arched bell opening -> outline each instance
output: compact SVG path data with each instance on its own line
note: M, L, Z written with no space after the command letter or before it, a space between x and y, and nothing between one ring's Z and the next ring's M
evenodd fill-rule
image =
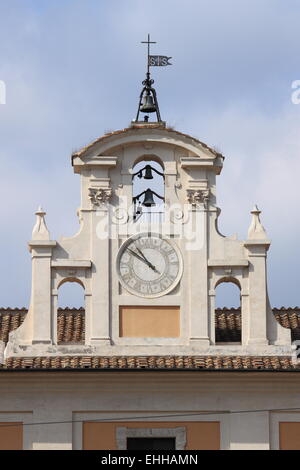
M60 282L58 289L58 298L57 321L57 344L84 344L85 336L85 293L83 284L78 278L67 278Z
M141 220L145 221L154 220L158 217L159 219L164 211L165 189L165 182L164 169L162 164L157 157L149 157L144 157L135 163L132 169L132 198L134 210L134 221Z
M133 170L134 170L137 164L141 162L143 162L151 164L151 162L155 162L159 165L158 169L161 168L160 171L163 172L164 172L165 167L163 161L156 155L152 154L150 155L142 155L136 159L133 165Z
M216 284L215 289L216 296L215 297L215 338L216 344L233 343L241 344L241 314L242 316L241 307L241 287L239 281L232 277L220 279Z

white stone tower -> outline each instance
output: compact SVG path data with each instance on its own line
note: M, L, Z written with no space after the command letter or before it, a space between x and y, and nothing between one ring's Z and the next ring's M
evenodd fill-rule
M78 213L80 224L79 232L73 237L51 240L44 218L45 214L41 208L36 212L37 219L29 246L32 257L32 287L30 307L23 325L11 334L5 356L78 355L205 355L288 354L290 350L290 331L277 324L270 307L267 293L266 260L270 242L261 224L257 207L253 211L247 241L221 235L218 229L218 216L220 212L217 206L216 179L222 169L224 156L197 139L168 127L161 119L156 95L149 70L150 65L166 65L170 58L149 55L150 38L148 37L148 65L139 104L136 120L126 129L106 134L72 155L73 170L81 176L81 205ZM78 282L85 290L85 344L58 345L57 324L57 299L60 286L66 282ZM222 282L233 282L239 287L241 296L242 335L240 344L216 345L215 328L215 289ZM160 195L153 181L153 172L161 178L162 186ZM139 121L140 112L147 114L156 113L157 122L149 122L149 115ZM138 195L136 191L138 179L148 185ZM156 214L153 207L159 203L161 208Z
M129 128L105 135L72 156L73 172L81 174L81 206L79 210L80 230L74 237L51 241L44 219L45 213L41 208L37 212L37 220L29 246L32 257L32 291L29 311L23 325L10 335L6 355L46 355L93 354L97 355L216 354L278 354L290 344L290 332L277 323L270 308L267 291L266 258L270 244L259 218L260 211L254 207L247 240L243 241L221 235L217 226L219 210L216 204L216 177L222 170L223 156L194 138L166 127L164 123L134 122ZM85 316L86 332L84 345L61 346L57 344L57 298L59 287L66 281L79 282L85 289ZM164 173L164 211L158 219L147 217L135 220L132 208L133 194L132 174L135 164L142 161L159 163ZM242 324L242 344L222 346L215 345L215 291L217 284L226 281L235 282L241 290ZM142 247L144 242L149 262L163 264L157 274L147 264L130 253ZM173 268L165 263L164 250L175 264ZM154 244L168 242L155 250ZM126 262L132 271L126 274ZM162 285L152 287L161 278Z

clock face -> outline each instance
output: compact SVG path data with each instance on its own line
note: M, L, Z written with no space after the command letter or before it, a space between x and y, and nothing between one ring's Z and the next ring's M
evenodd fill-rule
M182 272L182 260L181 255L177 247L157 235L140 234L126 241L122 246L118 254L117 261L117 269L120 281L123 287L129 292L142 297L151 298L162 296L173 290L181 278Z

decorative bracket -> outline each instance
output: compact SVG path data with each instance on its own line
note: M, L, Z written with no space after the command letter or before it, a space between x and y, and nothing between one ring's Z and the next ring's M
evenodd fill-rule
M98 206L108 203L112 196L112 189L110 188L89 188L89 197L93 205Z

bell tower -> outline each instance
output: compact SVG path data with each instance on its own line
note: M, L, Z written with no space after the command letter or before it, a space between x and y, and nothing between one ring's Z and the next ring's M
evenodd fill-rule
M161 123L161 118L155 89L152 86L154 81L150 76L150 44L155 44L156 42L150 40L150 36L148 33L148 41L142 41L143 44L147 44L148 48L147 63L147 69L146 78L143 82L143 88L140 95L137 113L135 122L139 122L139 116L141 112L146 113L144 119L145 122L148 122L149 118L149 113L156 113L157 121Z
M74 172L81 176L81 203L78 213L80 227L78 233L72 237L52 241L45 220L45 212L39 207L29 247L32 259L32 286L30 307L26 318L20 328L10 334L5 356L46 356L91 355L99 356L166 355L228 355L287 354L291 343L289 330L280 326L273 315L269 302L267 290L266 260L270 242L260 220L260 212L256 206L253 210L247 240L238 240L234 237L226 237L219 232L216 181L222 170L224 156L195 138L168 127L161 119L157 99L149 71L150 60L160 61L165 56L149 56L150 37L148 37L148 69L139 101L137 117L128 128L106 134L72 155L71 161ZM79 282L85 290L85 344L59 345L57 331L57 299L60 286L67 281ZM219 282L234 282L240 288L242 334L240 343L225 345L217 344L215 333L215 292ZM157 122L139 121L139 112L156 114ZM140 185L135 191L136 181Z

